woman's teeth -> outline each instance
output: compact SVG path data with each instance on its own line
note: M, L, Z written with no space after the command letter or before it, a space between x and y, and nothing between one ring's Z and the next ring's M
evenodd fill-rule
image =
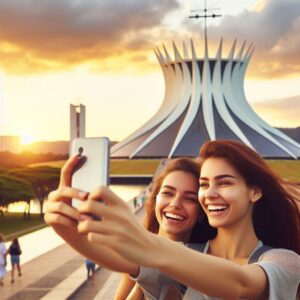
M220 212L224 211L229 207L226 205L208 205L208 208L209 212Z
M184 217L171 213L165 213L165 217L169 219L183 221L184 219Z

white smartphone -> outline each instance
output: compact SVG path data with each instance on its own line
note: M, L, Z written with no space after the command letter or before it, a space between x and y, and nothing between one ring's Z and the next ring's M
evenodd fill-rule
M77 138L72 141L71 156L78 154L82 155L85 159L83 164L74 173L72 177L72 187L88 192L90 192L96 188L105 185L109 185L109 148L110 143L108 137L99 137L95 138ZM75 208L77 206L79 201L73 198L72 204Z

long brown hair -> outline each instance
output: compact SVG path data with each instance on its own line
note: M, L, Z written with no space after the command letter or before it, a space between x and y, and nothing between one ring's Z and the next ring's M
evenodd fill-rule
M261 199L254 204L253 215L253 222L255 231L258 238L266 245L276 248L283 248L292 250L300 254L300 224L299 211L297 203L300 199L300 192L295 183L290 182L281 178L273 172L261 156L247 146L239 142L228 140L219 140L207 142L200 148L200 164L210 157L221 158L225 159L229 164L235 168L244 179L248 186L255 186L261 189L262 195Z
M159 229L159 224L156 217L155 211L156 197L160 190L163 181L167 175L175 171L182 171L191 174L195 177L198 183L200 171L199 164L197 160L188 158L178 158L170 161L161 173L153 179L152 189L148 199L145 203L146 213L144 224L145 228L154 233L158 233ZM190 240L190 242L194 243L199 242L204 242L208 240L207 234L208 230L204 230L199 222L198 222L193 229ZM200 206L200 210L203 215L205 214Z

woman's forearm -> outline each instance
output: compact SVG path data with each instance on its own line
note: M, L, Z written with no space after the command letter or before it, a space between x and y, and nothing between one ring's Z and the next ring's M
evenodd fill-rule
M209 255L197 252L177 243L161 238L157 238L156 248L151 250L151 263L150 267L157 268L176 280L194 289L212 297L227 299L235 299L256 297L264 294L267 286L266 277L263 271L256 265L240 266L227 260Z

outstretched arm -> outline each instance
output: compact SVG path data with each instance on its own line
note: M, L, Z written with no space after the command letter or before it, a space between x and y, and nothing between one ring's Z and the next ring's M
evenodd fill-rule
M177 243L149 232L139 224L134 216L125 203L108 188L103 187L90 194L87 201L79 205L78 210L82 213L92 213L103 218L103 222L97 222L89 220L82 222L78 225L79 232L86 233L91 241L105 245L123 257L139 265L158 269L167 274L171 277L192 288L210 296L225 299L236 299L243 298L258 299L267 296L267 278L264 272L259 266L255 265L240 266L227 260L197 252ZM102 199L107 205L94 201L96 199Z
M139 271L139 266L125 259L107 247L98 243L96 244L90 241L86 234L80 234L77 229L78 223L87 218L81 215L71 204L71 199L74 198L84 201L87 199L88 193L75 189L70 187L72 173L77 164L79 164L82 158L79 156L75 156L68 160L62 169L61 174L60 183L58 189L50 193L47 205L47 210L45 216L45 220L67 243L84 256L90 258L98 264L115 271L128 273L137 275Z

